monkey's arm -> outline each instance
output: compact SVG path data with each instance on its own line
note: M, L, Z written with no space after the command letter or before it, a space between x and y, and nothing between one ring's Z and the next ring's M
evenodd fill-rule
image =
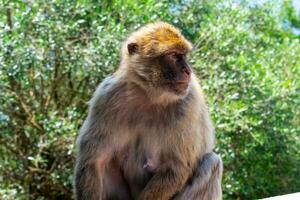
M96 200L103 199L104 191L103 184L104 168L106 164L107 164L112 153L112 149L101 143L99 141L100 138L96 138L96 135L82 135L78 142L79 150L76 164L75 173L75 191L76 199L81 200ZM108 138L102 138L102 141L110 142Z
M146 186L143 190L138 199L141 200L155 200L153 199L162 200L168 200L177 192L183 187L187 180L190 174L187 172L190 170L180 164L175 162L172 164L173 165L166 168L159 170L150 180Z
M99 86L90 103L88 116L83 125L80 131L80 135L77 140L77 146L78 150L75 171L74 186L76 199L81 200L100 200L104 199L108 189L104 182L106 177L105 170L107 166L113 157L113 153L118 145L114 145L113 138L115 137L114 130L113 132L106 121L105 123L105 113L108 113L109 106L106 99L110 98L108 89L107 91L104 86L111 87L111 82L112 78L109 77Z

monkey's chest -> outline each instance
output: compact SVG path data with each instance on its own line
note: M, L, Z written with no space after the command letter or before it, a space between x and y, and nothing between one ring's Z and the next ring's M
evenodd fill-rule
M120 160L120 165L123 171L123 173L133 196L135 199L137 197L147 184L151 178L160 168L165 166L169 163L172 163L172 158L174 158L174 155L178 156L182 156L182 159L188 158L193 160L192 156L196 155L197 153L193 153L193 149L197 149L197 144L194 137L190 138L186 136L177 134L170 130L161 131L157 130L153 131L149 130L146 135L142 134L133 141L131 141L126 149L125 153ZM186 151L182 152L178 149L183 149ZM189 152L190 155L185 154Z
M149 141L140 138L135 141L130 143L126 150L124 155L120 159L120 165L123 171L123 173L128 184L132 194L135 199L138 195L143 189L151 178L157 169L161 164L160 158L162 154L155 148L158 144L154 141L152 141L153 145L152 147L148 146Z

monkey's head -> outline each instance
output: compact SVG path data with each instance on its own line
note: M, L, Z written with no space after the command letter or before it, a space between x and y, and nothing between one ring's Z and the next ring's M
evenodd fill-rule
M162 96L168 96L174 99L179 99L185 97L189 89L192 70L187 62L186 55L192 50L192 46L190 42L186 40L176 28L169 24L164 22L159 22L157 23L149 24L132 33L123 44L122 51L122 62L121 67L124 67L131 80L138 84L150 94L157 97Z

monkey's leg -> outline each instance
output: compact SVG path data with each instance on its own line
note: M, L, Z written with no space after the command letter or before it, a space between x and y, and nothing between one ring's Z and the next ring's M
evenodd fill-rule
M205 155L200 162L194 175L180 193L175 196L174 200L187 200L185 199L192 200L222 200L222 195L221 182L222 176L223 166L221 158L216 154L212 152Z

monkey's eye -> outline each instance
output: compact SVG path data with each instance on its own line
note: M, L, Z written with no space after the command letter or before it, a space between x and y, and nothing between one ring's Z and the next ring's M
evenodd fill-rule
M184 55L176 53L173 55L174 60L177 62L181 61L183 59Z
M182 60L183 56L183 55L177 53L173 53L172 56L173 59L177 62Z

